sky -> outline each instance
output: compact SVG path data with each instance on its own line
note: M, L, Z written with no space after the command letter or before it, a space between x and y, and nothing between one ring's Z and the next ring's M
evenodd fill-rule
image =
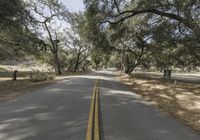
M84 7L83 0L61 0L64 5L65 3L66 8L71 12L75 12L84 11Z

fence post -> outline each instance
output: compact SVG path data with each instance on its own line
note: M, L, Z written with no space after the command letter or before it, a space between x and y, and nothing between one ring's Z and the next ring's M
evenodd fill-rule
M171 70L165 69L164 72L164 79L170 80L171 78Z
M17 72L19 71L15 70L13 72L12 80L15 81L17 80Z

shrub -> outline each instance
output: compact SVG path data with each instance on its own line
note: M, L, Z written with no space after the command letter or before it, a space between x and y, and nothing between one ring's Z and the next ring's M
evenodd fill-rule
M39 82L48 80L52 80L55 79L55 74L54 73L42 72L36 71L38 72L33 72L31 80L35 82Z

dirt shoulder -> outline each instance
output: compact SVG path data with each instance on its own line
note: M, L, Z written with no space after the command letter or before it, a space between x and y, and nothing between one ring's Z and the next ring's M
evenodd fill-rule
M174 117L179 120L190 126L199 132L200 132L200 84L198 83L189 83L177 81L176 82L172 81L165 81L161 78L153 78L151 77L134 74L131 76L125 75L121 75L118 73L116 73L116 77L126 84L130 86L136 94L142 95L143 98L147 101L152 103L158 107L165 112L167 112Z
M70 77L71 76L76 75L80 75L90 73L88 72L79 72L75 73L73 72L69 72L62 75L56 76L54 80L50 80L39 82L34 82L29 79L30 78L24 77L19 77L17 81L12 81L11 78L1 78L0 76L0 101L4 101L12 99L17 97L18 96L23 95L27 93L27 91L32 91L37 89L40 88L44 87L57 82L58 81L63 80Z

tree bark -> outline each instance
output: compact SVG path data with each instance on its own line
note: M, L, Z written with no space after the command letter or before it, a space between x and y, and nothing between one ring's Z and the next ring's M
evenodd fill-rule
M141 62L145 60L146 59L141 59L142 55L137 61L137 62L131 65L131 64L128 65L125 71L126 74L131 75L131 74L137 66L141 64Z
M74 72L77 72L79 65L79 63L80 53L78 53L75 66L74 68Z
M198 26L199 25L194 23L196 22L191 19L189 20L178 15L171 13L165 12L155 9L145 9L141 10L126 10L122 12L118 13L120 14L115 17L119 17L121 16L123 17L118 20L112 22L110 21L105 21L102 23L107 22L111 24L117 24L124 21L125 20L140 14L149 13L151 13L156 14L161 16L170 18L178 21L191 29L197 34L199 35L200 34L195 31L199 29L200 29L200 27ZM125 14L129 14L130 15L125 15Z
M55 69L57 74L61 75L62 74L61 67L58 55L58 46L56 41L58 40L56 40L54 41L52 37L51 33L48 27L46 22L44 22L45 27L48 33L50 42L51 42L51 46L50 44L49 46L54 57ZM56 37L57 39L57 36Z
M60 75L62 74L60 62L58 56L56 52L54 55L54 59L55 69L57 74Z

